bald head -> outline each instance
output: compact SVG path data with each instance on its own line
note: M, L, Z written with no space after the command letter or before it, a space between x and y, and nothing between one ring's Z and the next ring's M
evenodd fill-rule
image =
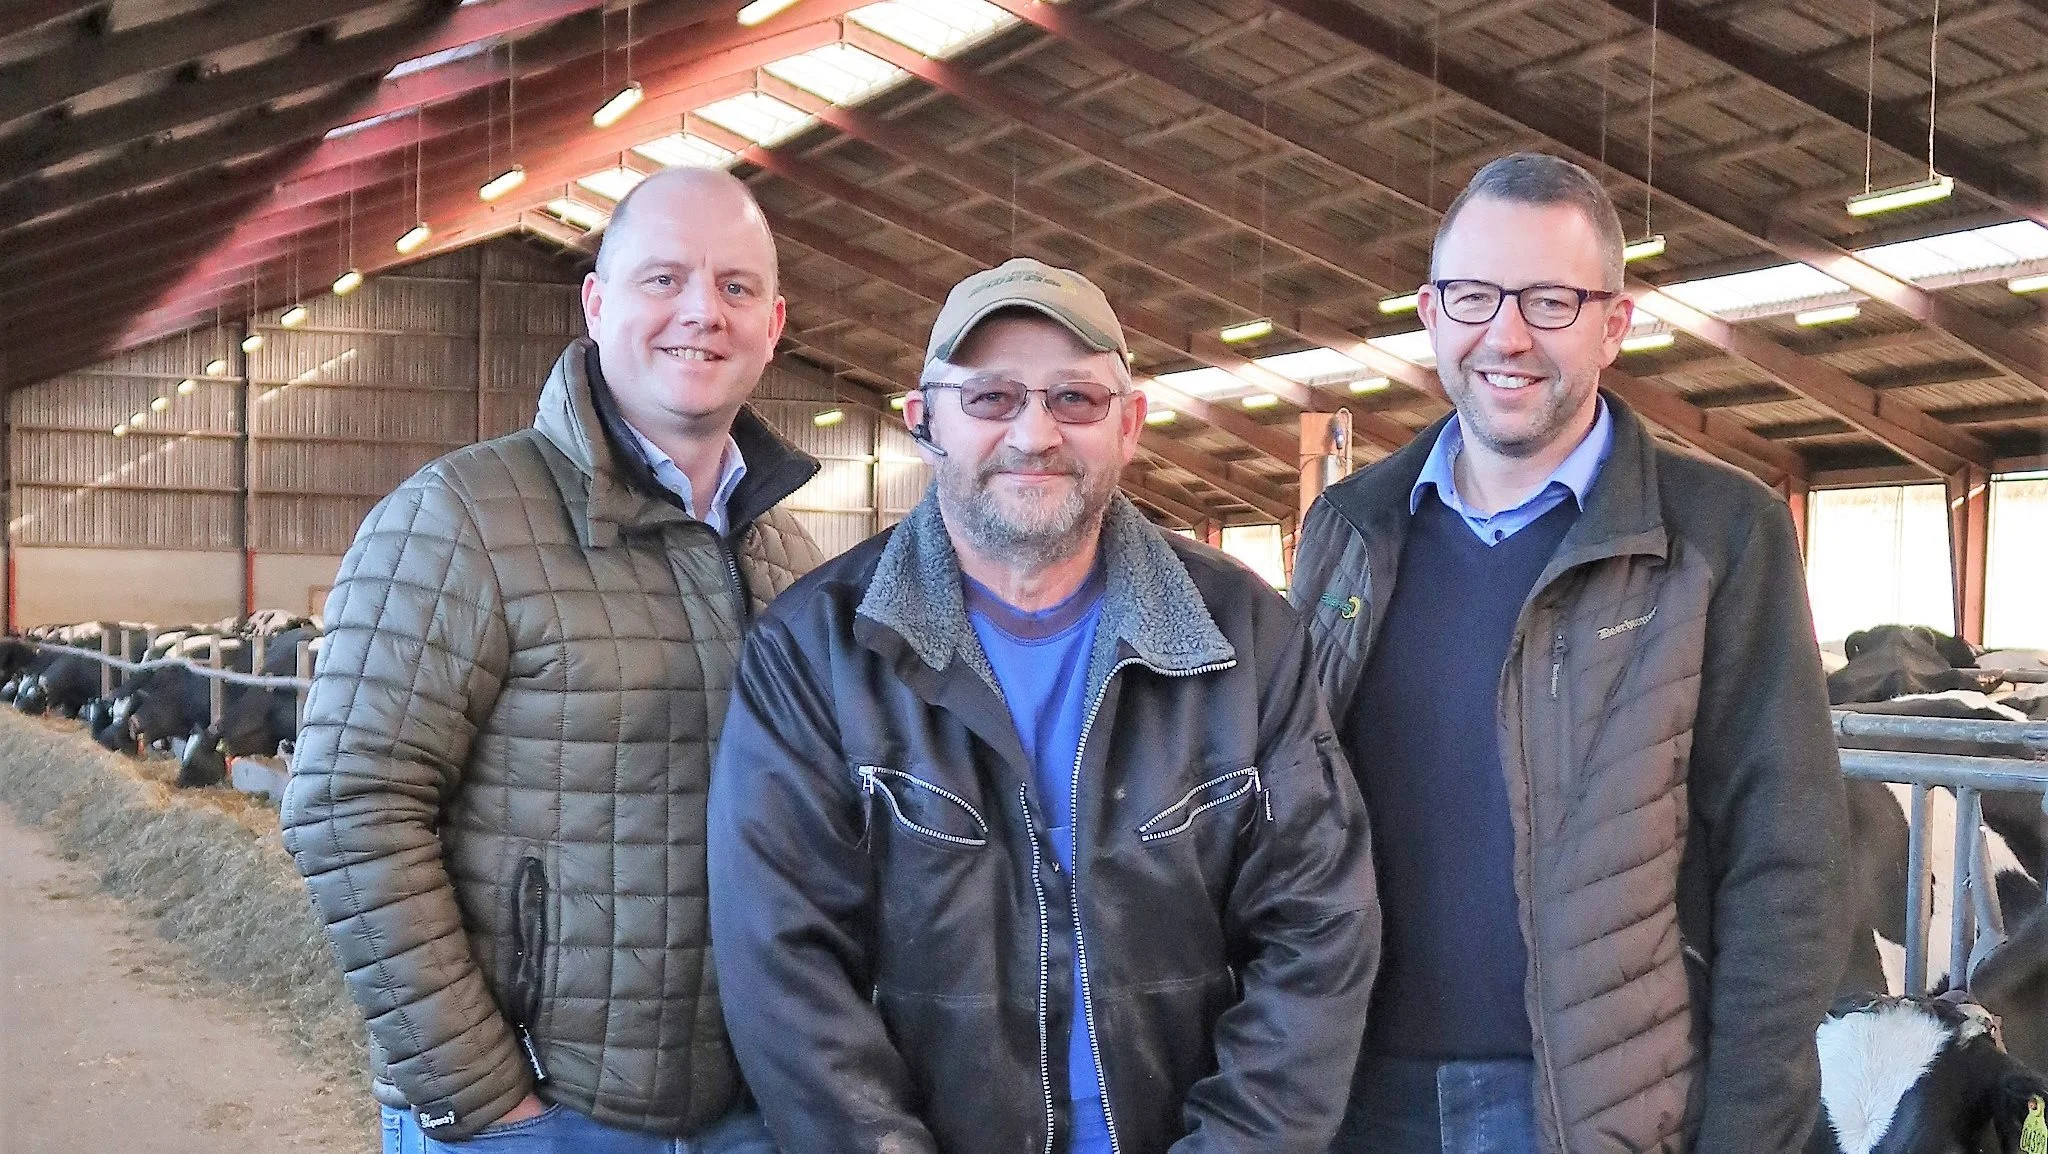
M646 177L626 194L615 207L601 239L595 266L597 277L607 280L626 254L646 245L645 230L689 220L757 230L767 249L771 293L776 288L777 264L774 241L760 208L745 183L723 169L687 166L663 169Z

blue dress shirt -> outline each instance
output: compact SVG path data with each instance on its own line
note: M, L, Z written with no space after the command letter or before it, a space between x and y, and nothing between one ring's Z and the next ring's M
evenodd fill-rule
M1531 497L1514 507L1488 515L1472 509L1460 499L1455 486L1455 463L1464 441L1459 419L1455 414L1439 434L1409 495L1411 516L1420 508L1425 495L1431 490L1488 546L1496 545L1522 530L1570 496L1584 512L1587 497L1612 447L1612 419L1602 397L1596 401L1596 419L1590 431Z

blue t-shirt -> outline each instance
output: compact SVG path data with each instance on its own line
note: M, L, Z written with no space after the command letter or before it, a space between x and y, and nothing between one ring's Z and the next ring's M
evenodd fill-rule
M1072 878L1073 850L1074 769L1087 709L1087 673L1106 583L1099 566L1081 588L1060 604L1039 612L1019 611L970 578L962 577L968 616L1003 694L1025 755L1031 763L1037 794L1046 808L1052 842L1062 869ZM1068 1089L1074 1154L1109 1154L1112 1150L1087 1018L1077 949L1068 1062Z

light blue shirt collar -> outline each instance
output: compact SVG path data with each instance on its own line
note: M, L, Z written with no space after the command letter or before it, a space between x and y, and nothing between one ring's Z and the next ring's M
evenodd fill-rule
M657 482L680 499L691 516L705 523L722 537L729 532L728 503L732 493L747 471L740 448L729 433L722 459L720 476L707 508L698 509L690 480L673 458L628 422L626 426L635 438Z
M1488 515L1473 510L1460 499L1455 485L1455 462L1464 445L1460 419L1454 415L1439 434L1410 493L1410 515L1418 511L1427 492L1432 491L1488 545L1498 544L1556 507L1569 495L1583 512L1589 494L1612 447L1612 418L1603 398L1596 398L1596 419L1590 431L1528 500L1517 506Z

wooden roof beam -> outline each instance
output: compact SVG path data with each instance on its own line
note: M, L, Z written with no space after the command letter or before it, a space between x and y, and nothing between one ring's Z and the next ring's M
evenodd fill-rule
M320 4L275 3L270 0L231 0L204 9L106 35L83 33L64 49L38 55L0 69L0 124L55 108L108 83L183 65L192 61L276 37L331 25L356 13L388 4L390 0L329 0Z
M1861 134L1866 126L1866 94L1821 70L1780 54L1734 31L1731 27L1679 4L1654 9L1660 31L1712 60ZM1949 135L1937 134L1934 146L1937 167L1967 187L2018 214L2048 225L2048 201L2040 179ZM1928 129L1925 123L1882 108L1868 117L1872 137L1907 158L1925 159L1928 147ZM1648 24L1657 0L1603 0L1611 8Z
M89 152L142 140L187 124L366 75L381 76L400 63L470 43L516 34L596 7L602 0L487 0L448 12L436 6L412 20L334 42L310 41L282 57L225 73L177 83L165 89L68 118L47 120L0 143L0 181L11 183ZM416 87L419 79L438 73L475 73L474 87L502 80L504 71L489 55L452 62L380 84L377 95ZM385 113L374 102L354 114L361 120ZM595 43L594 20L587 39Z
M933 60L856 25L847 26L845 41L894 65L988 115L1015 120L1145 182L1171 190L1194 207L1232 220L1345 276L1386 291L1406 291L1414 286L1412 275L1388 262L1362 253L1359 246L1304 222L1285 219L1267 220L1263 229L1227 210L1238 198L1204 177L1128 147L1122 141L1079 117L1037 102L954 61Z
M2012 331L1951 300L1884 273L1847 250L1786 221L1730 200L1723 194L1682 176L1666 176L1657 191L1752 243L1793 260L1810 263L1856 289L1966 343L1988 361L2048 392L2048 346L2032 335ZM1478 68L1433 56L1426 43L1337 0L1273 0L1280 8L1328 32L1556 143L1585 166L1613 170L1640 184L1650 175L1646 158L1629 142L1600 137L1597 126L1578 116L1545 106ZM1376 178L1338 156L1325 157L1369 181Z

